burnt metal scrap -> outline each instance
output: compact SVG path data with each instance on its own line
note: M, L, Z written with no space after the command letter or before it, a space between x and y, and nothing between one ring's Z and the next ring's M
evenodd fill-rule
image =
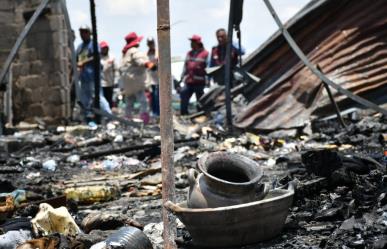
M338 2L327 0L325 1L313 1L288 22L286 27L297 43L313 65L319 65L328 78L343 88L353 93L378 104L386 102L385 92L387 88L385 77L385 70L386 64L382 55L386 49L386 43L384 37L384 29L386 20L384 10L387 4L383 1L376 1L371 5L366 1L342 1ZM277 32L245 61L244 68L250 72L260 77L260 83L245 87L244 96L249 100L249 105L236 118L235 125L241 128L268 129L303 127L313 116L322 117L333 113L327 94L322 91L322 81L298 59L279 32ZM345 110L351 107L358 106L357 103L334 91L334 96L341 110Z

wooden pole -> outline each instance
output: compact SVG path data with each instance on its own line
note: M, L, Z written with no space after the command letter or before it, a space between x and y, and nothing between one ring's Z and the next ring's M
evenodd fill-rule
M172 103L172 88L171 65L170 23L169 6L169 0L157 0L157 30L159 49L159 68L160 94L160 111L161 152L162 174L162 194L163 208L162 212L164 227L163 236L165 249L176 249L177 247L175 242L176 232L176 225L174 216L163 206L168 201L175 202L175 194L174 171L173 159L174 143Z

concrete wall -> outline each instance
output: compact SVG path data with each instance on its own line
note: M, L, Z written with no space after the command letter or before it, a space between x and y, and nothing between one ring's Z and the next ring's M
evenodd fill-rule
M60 4L59 0L53 0L32 28L12 65L12 77L13 81L12 96L12 100L13 122L28 121L33 123L34 117L39 117L49 123L59 123L70 116L70 94L69 63L70 59L67 28L64 21L64 17L60 8ZM35 9L41 1L39 0L0 0L0 34L0 57L0 62L3 64L18 35L33 13Z

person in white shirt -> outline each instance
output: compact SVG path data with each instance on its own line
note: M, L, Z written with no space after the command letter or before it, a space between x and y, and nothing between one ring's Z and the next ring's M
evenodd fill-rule
M158 64L158 55L156 49L155 41L153 37L149 37L147 40L148 51L147 52L148 60L154 64L153 68L147 70L147 80L146 85L151 88L151 106L152 114L157 117L160 115L159 98L159 81L157 68Z
M126 116L128 119L132 119L134 102L138 102L140 105L140 116L145 125L149 122L148 103L145 94L147 74L146 71L155 67L153 63L149 61L145 53L144 53L139 50L139 46L143 36L137 36L136 32L132 32L125 37L126 44L122 51L123 57L119 68L120 74L120 80L122 83L127 102L126 105Z
M111 109L113 106L113 93L115 81L116 70L115 59L109 55L109 45L106 41L102 41L101 43L100 41L101 57L101 61L103 68L103 72L101 80L101 85L103 90L103 94L108 102Z

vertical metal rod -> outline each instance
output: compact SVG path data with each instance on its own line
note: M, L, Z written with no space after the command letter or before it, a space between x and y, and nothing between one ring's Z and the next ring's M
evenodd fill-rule
M95 4L94 0L90 0L90 8L92 27L92 33L93 51L94 73L94 79L95 83L94 90L95 94L94 98L94 107L98 109L100 109L100 91L101 69L100 58L98 42L97 31L96 17ZM96 114L96 122L100 124L100 115Z
M157 0L157 27L159 59L159 74L160 86L159 90L160 98L160 121L161 143L162 182L162 194L163 208L162 212L164 227L163 237L165 249L173 249L177 248L175 241L176 233L176 225L174 216L163 206L168 201L175 202L175 193L174 170L173 160L174 144L173 121L172 104L172 88L171 65L170 23L169 0Z
M226 54L225 75L225 84L226 106L226 121L227 127L229 132L232 132L233 127L232 122L232 116L231 95L231 52L232 46L233 30L234 10L233 12L234 1L236 0L230 0L229 25L228 23L228 38L226 50Z
M238 42L238 48L239 52L238 50L239 56L238 55L239 59L239 67L242 68L242 44L241 46L242 42L241 40L242 36L241 38L241 32L239 27L237 32Z
M12 65L11 63L8 74L8 80L6 96L6 107L7 123L12 126L13 124L13 113L12 103L13 90L12 92L13 84L12 85L13 80Z
M341 115L341 113L336 101L335 100L333 96L330 88L328 84L323 81L322 81L325 88L328 94L330 100L335 110L337 117L337 118L339 122L342 126L343 128L347 129L347 127ZM323 72L318 64L316 67L321 73L323 73Z

